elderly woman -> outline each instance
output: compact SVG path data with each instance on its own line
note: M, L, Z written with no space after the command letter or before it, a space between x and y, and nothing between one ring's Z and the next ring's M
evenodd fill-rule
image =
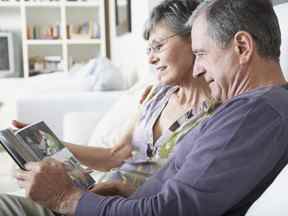
M178 140L182 138L185 134L201 121L208 117L214 106L209 99L209 90L204 80L196 80L192 78L193 63L193 59L190 36L191 28L185 25L192 12L197 6L196 1L192 0L181 1L179 0L165 0L153 9L145 27L144 37L148 42L147 54L149 63L154 66L155 71L159 84L153 91L153 95L143 106L139 116L138 121L134 121L115 147L110 149L102 149L91 147L83 147L67 144L69 148L81 162L89 167L100 170L111 170L106 179L111 180L121 180L137 187L144 182L146 178L153 174L157 170L166 162ZM94 188L95 192L102 193L103 186L106 189L115 184L110 182L105 184L99 184ZM120 195L129 195L129 191L126 187Z
M153 9L145 27L144 37L148 42L147 54L149 63L154 66L155 71L159 84L153 90L153 95L143 104L139 115L137 121L133 120L122 136L115 145L115 147L109 148L85 147L72 144L65 144L83 164L89 167L97 170L108 171L105 180L121 180L97 184L93 190L94 192L105 195L118 194L124 196L128 196L141 184L161 167L173 153L173 149L179 140L189 131L201 121L208 117L215 106L209 99L210 92L208 87L204 80L196 80L192 78L193 60L190 35L191 29L185 24L193 11L197 6L196 0L165 0Z

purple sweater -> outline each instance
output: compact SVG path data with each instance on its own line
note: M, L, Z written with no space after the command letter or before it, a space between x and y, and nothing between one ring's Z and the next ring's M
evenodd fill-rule
M288 159L287 149L288 145L288 91L282 87L272 87L267 88L261 88L238 96L228 101L216 110L213 116L186 135L177 146L174 156L161 170L151 177L129 198L117 197L106 197L87 192L82 195L76 210L76 216L171 216L214 216L223 215L228 216L245 215L246 211L271 183L275 177L287 163Z

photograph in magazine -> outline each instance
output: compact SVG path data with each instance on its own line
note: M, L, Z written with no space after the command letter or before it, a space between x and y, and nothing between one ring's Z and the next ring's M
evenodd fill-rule
M70 151L63 144L49 128L44 122L37 122L39 123L32 124L18 130L14 134L12 130L8 129L0 131L0 141L3 146L21 168L23 168L25 163L29 161L38 161L49 157L64 163L66 169L68 174L76 185L81 188L86 189L92 187L95 183L94 179L86 172L84 168L82 168L80 163Z

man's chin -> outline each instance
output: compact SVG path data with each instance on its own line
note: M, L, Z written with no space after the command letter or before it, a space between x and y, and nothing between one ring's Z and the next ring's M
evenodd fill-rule
M211 97L215 100L221 102L223 101L223 99L218 89L212 89L211 87Z

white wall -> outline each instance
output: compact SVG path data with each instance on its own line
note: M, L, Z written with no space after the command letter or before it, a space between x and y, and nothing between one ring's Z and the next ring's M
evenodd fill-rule
M110 5L111 15L110 19L111 27L111 56L113 63L120 67L122 71L128 74L133 74L136 70L140 79L144 76L149 75L149 69L145 52L146 47L146 43L142 36L145 21L147 18L152 7L157 4L161 0L131 0L131 5L132 33L128 33L124 35L120 36L116 36L115 29L115 25L114 0L112 0ZM131 82L136 77L130 76Z

